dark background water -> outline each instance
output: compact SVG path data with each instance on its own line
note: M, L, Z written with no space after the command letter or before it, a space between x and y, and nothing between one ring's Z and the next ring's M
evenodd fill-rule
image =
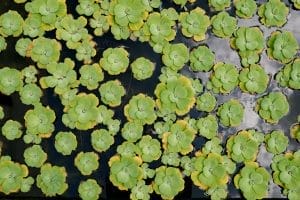
M55 124L56 130L49 139L43 139L42 144L43 149L48 155L47 162L60 166L64 166L68 172L67 181L69 187L67 191L63 194L61 198L78 198L77 188L81 181L91 178L96 179L101 186L103 191L101 195L101 199L129 199L129 193L120 191L109 182L109 168L107 163L110 157L116 153L116 147L124 141L119 133L115 138L115 143L109 150L104 153L99 154L100 158L100 167L91 176L82 176L73 163L75 157L79 152L93 151L90 142L90 133L94 130L84 131L72 130L76 135L78 143L77 149L69 156L63 156L56 151L54 147L54 139L57 132L70 130L60 120L63 113L63 108L58 97L54 94L52 89L46 89L41 101L44 105L48 105L55 111L57 118ZM130 61L142 56L147 58L156 63L156 68L151 78L141 82L134 79L130 70L123 74L116 76L109 76L105 73L105 80L115 79L119 79L126 89L126 95L122 100L122 105L113 109L115 112L115 118L120 119L123 125L125 121L123 112L123 108L128 102L131 97L141 92L153 96L153 92L158 82L158 78L162 64L160 54L154 53L152 49L147 43L135 42L129 40L125 40L118 41L113 38L112 34L108 33L101 37L94 37L94 40L97 44L97 54L92 61L98 62L104 50L109 47L113 47L124 46L130 54ZM233 134L239 130L249 128L255 128L266 133L274 129L282 129L289 137L289 127L296 122L296 118L300 113L300 92L287 89L279 88L273 78L269 86L268 92L280 90L285 93L288 97L290 105L290 113L285 117L276 125L272 126L262 121L253 110L254 101L262 95L257 96L241 93L239 89L234 90L230 95L217 95L218 105L231 98L237 98L242 102L246 109L244 121L238 128L227 128L220 126L219 131L223 139L223 145L229 135ZM216 54L216 61L230 62L240 67L240 61L236 52L230 49L228 40L220 39L213 36L209 30L207 36L207 40L200 42L195 42L182 36L179 30L174 42L182 42L191 48L203 43L207 44ZM0 103L5 109L6 118L0 122L2 126L7 119L16 120L24 124L23 117L27 110L33 108L30 106L26 106L22 104L17 93L12 94L14 95L8 96L0 94ZM7 66L22 69L27 66L34 63L28 58L23 58L16 53L14 48L17 38L8 37L6 40L8 45L6 51L0 53L0 68ZM23 153L25 149L32 145L24 144L22 139L11 141L6 140L1 134L0 140L3 144L2 154L11 156L14 161L24 163ZM175 199L182 200L196 198L207 198L205 192L194 186L189 178L185 178L185 190L178 195ZM289 18L289 22L282 28L292 31L300 42L300 29L295 26L300 20L300 16L299 12L292 9ZM16 10L25 18L27 14L23 8L24 4L16 4L11 0L2 0L0 7L0 15L10 9ZM43 194L34 184L30 192L26 193L15 193L5 197L1 192L0 198L42 198ZM261 64L272 77L279 69L281 65L273 61L270 61L264 53L261 59ZM270 166L272 155L267 152L262 144L257 161L271 172ZM249 20L239 20L239 26L260 26L264 32L266 37L275 29L267 29L260 25L257 16ZM64 42L61 42L63 47L60 60L69 57L76 62L76 72L81 67L81 62L76 61L74 51L67 49ZM200 78L204 84L206 83L209 73L192 73L187 66L182 71L182 73L194 78ZM199 0L195 4L187 6L188 9L192 9L197 6L201 6L211 16L216 13L210 11L206 0ZM269 197L282 197L279 187L271 183L269 193ZM79 15L74 11L78 1L68 1L68 13L71 13L76 19ZM234 188L233 184L231 181L228 186L229 188L229 197L234 198L240 197L240 192ZM194 142L195 151L201 148L206 141L203 137L197 137ZM173 4L169 1L163 1L162 8L174 7L179 11L183 11L180 7ZM299 149L299 143L291 139L290 142L289 150L294 150ZM30 172L30 176L36 177L39 173L39 169L29 167ZM189 114L193 117L197 118L205 114L194 110ZM145 126L145 133L156 137L153 133L153 127ZM46 37L50 37L55 38L55 31L46 32ZM46 75L46 71L40 70L39 77ZM153 194L151 199L161 199L158 195ZM83 87L79 87L80 91L90 93ZM160 162L155 162L151 166L159 166ZM232 7L228 12L234 15ZM99 96L96 90L94 93ZM92 29L88 29L92 34Z

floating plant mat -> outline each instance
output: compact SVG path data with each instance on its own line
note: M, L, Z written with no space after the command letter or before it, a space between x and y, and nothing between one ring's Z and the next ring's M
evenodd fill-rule
M203 1L117 0L111 1L81 0L72 2L61 0L3 0L0 9L0 122L1 126L0 143L0 197L11 198L40 198L55 196L68 198L97 199L186 199L210 197L214 199L231 198L279 198L300 199L300 154L299 150L300 132L300 91L300 66L299 55L300 27L299 1L255 1L249 0L223 1L217 0Z

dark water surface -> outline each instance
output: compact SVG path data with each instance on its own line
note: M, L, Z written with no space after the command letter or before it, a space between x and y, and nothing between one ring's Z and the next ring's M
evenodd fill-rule
M43 149L48 155L47 161L55 165L64 166L68 172L67 181L69 188L61 197L73 199L78 197L77 189L80 181L92 178L97 179L103 190L100 198L109 200L114 199L129 199L129 193L120 191L109 182L109 168L107 163L110 157L116 153L116 147L124 141L119 133L115 138L115 143L107 152L99 154L100 158L100 168L90 176L82 176L73 163L75 157L79 152L93 151L90 142L90 134L93 130L85 131L71 130L76 134L78 142L78 148L69 156L63 156L56 151L54 147L54 139L57 132L70 130L60 120L56 120L55 124L56 130L49 139L43 139L42 144ZM123 106L128 103L130 97L141 92L152 96L156 85L159 81L158 78L162 64L160 54L154 53L152 49L147 43L135 42L128 40L116 41L110 33L108 33L101 37L94 37L94 40L97 44L97 54L93 60L98 62L104 50L109 47L113 47L124 46L130 54L130 62L141 56L146 57L157 64L152 78L141 82L134 79L130 70L125 73L118 76L109 76L105 74L106 80L118 78L126 89L127 94L122 100L122 105L114 109L116 118L122 121L122 125L125 121L123 110ZM271 91L281 91L288 96L290 107L290 113L285 117L276 125L270 125L264 122L253 110L256 99L262 95L257 96L242 93L238 88L229 95L218 95L218 105L231 98L238 98L245 107L245 115L243 123L238 128L227 128L220 126L219 131L224 143L227 137L242 129L253 128L265 132L276 129L282 129L289 138L289 127L296 122L297 117L300 113L300 92L287 89L280 88L272 78L268 91L264 95ZM214 36L208 30L207 40L197 43L182 36L178 30L175 42L183 42L191 48L203 43L206 43L216 54L216 60L226 62L232 63L240 67L240 61L237 53L230 49L228 40L220 39ZM2 126L7 119L13 119L18 121L24 123L23 117L25 113L32 106L25 106L20 102L18 93L14 93L13 95L9 96L0 95L0 104L5 108L6 118L0 122ZM14 48L17 38L8 37L7 40L8 46L6 51L0 53L0 68L7 66L21 69L33 63L29 58L24 58L20 56L15 52ZM22 139L11 141L6 140L1 134L0 139L3 143L3 155L10 155L14 161L24 163L23 153L25 149L31 145L24 144ZM56 113L57 119L61 119L63 112L63 108L58 97L54 94L52 89L43 90L42 103L51 107ZM205 192L194 186L189 178L185 178L185 190L178 195L175 199L182 200L187 200L193 198L207 198ZM291 9L288 23L282 29L293 31L299 43L300 41L300 30L299 26L300 18L300 12ZM17 5L11 0L2 0L0 4L0 15L10 9L18 11L25 18L27 14L24 10L23 5ZM264 52L261 59L261 64L272 77L279 69L282 65L268 59ZM248 20L239 20L239 26L260 26L267 38L275 28L268 29L259 24L257 16ZM267 152L262 144L257 161L271 172L270 166L272 155ZM42 198L43 194L34 184L30 192L13 194L8 198L16 198L29 197ZM201 78L203 85L208 80L209 73L192 73L187 66L181 72L195 78ZM69 57L76 61L76 66L77 72L82 63L75 60L74 52L66 48L63 41L63 47L60 60ZM272 183L270 183L269 198L276 198L282 197L279 187ZM199 0L196 4L188 6L188 9L198 6L202 7L211 17L214 13L209 10L206 0ZM229 198L241 197L240 192L234 188L233 183L229 183ZM72 1L72 3L68 3L68 13L72 13L75 18L79 16L74 9L78 1ZM197 137L193 143L196 150L200 149L207 140ZM299 144L295 140L291 139L288 149L293 150L299 149ZM162 8L174 7L178 10L182 10L168 1L164 1ZM40 169L30 168L30 176L36 177ZM197 118L204 114L192 109L191 116ZM153 128L150 126L145 127L146 133L153 135ZM55 32L47 32L46 36L55 38ZM158 195L153 194L151 199L161 199ZM89 92L85 88L79 87L80 92ZM40 70L39 76L45 75L46 71ZM228 13L234 14L233 8ZM5 196L1 193L0 198ZM161 163L154 163L155 166ZM99 96L97 92L94 93Z

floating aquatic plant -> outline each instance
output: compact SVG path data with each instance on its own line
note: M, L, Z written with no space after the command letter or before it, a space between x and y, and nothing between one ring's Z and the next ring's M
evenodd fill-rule
M65 169L66 168L53 165L47 163L42 166L40 170L40 174L38 174L36 179L37 183L37 187L40 188L43 193L44 194L48 197L52 197L58 195L62 195L68 188L68 183L67 185L66 180L67 174Z
M78 189L79 196L84 200L95 200L99 199L100 194L102 193L102 189L99 185L95 179L87 179L86 181L82 181L79 186Z
M179 152L184 155L185 155L192 151L193 147L192 143L195 137L196 131L197 130L195 130L189 126L187 122L183 120L179 120L170 127L170 131L163 134L162 142L163 144L163 148L168 151L171 152Z
M24 135L23 139L24 143L28 144L32 143L36 144L40 144L42 140L42 139L39 135L33 134L28 134Z
M101 101L106 104L112 107L120 106L122 98L125 94L126 93L125 88L124 88L119 80L112 80L104 83L100 86L99 90L101 97Z
M282 27L287 21L287 16L289 12L289 8L285 5L285 3L279 0L269 0L269 1L261 5L258 10L258 14L260 17L260 22L268 27L273 26Z
M14 36L12 37L17 37L21 35L23 31L23 27L24 21L22 17L17 11L10 10L0 15L0 33L3 37Z
M198 95L203 92L203 86L200 79L196 78L195 79L191 79L193 89L195 93L195 95Z
M267 46L268 46L267 52L269 57L278 61L282 63L287 63L291 61L294 57L296 54L299 47L298 43L295 37L292 32L286 31L276 31L272 33L267 42Z
M169 80L164 83L165 82L162 82L157 85L154 93L158 99L156 101L157 105L160 110L168 113L169 112L174 112L178 115L183 115L189 112L189 110L193 107L196 100L194 96L194 91L191 82L188 78L184 76L180 76L179 78L175 78L174 80Z
M165 165L167 165L177 167L180 165L180 160L181 162L179 154L175 152L164 151L161 158L161 162Z
M209 114L209 115L203 118L199 118L197 121L196 126L198 128L199 132L200 135L208 139L211 139L218 134L218 123L217 118L213 115Z
M163 52L162 60L165 65L175 71L177 71L179 70L188 62L189 58L189 51L187 47L182 43L176 43L178 44L173 44L167 45L163 48Z
M29 14L27 18L25 20L23 26L23 34L29 36L29 37L34 38L38 36L40 37L44 35L45 33L45 29L44 31L43 26L42 17L39 15L33 14Z
M21 73L24 79L24 83L28 84L32 83L36 83L37 81L37 77L36 77L38 73L38 71L35 66L31 65L29 65L29 66L22 69Z
M299 10L300 8L300 1L298 0L290 0L292 1L295 8Z
M238 100L226 97L220 101L221 96L236 93L237 85L242 92L258 96L255 110L267 122L274 124L289 112L288 98L279 92L272 92L265 96L261 96L267 89L270 77L259 63L266 41L268 57L286 65L276 74L277 83L289 92L300 88L299 60L296 56L300 47L292 32L277 30L267 39L259 27L238 27L237 20L227 8L233 9L234 15L244 19L252 18L256 13L258 5L261 23L267 27L281 27L286 23L289 9L298 9L298 0L291 0L290 4L277 0L271 0L257 4L255 0L208 0L208 8L200 8L196 0L173 0L168 3L158 0L80 0L70 7L66 0L13 0L20 8L25 7L26 14L10 10L0 15L0 53L5 57L11 49L10 40L16 41L15 52L25 58L22 66L9 67L5 65L0 68L0 91L4 99L0 106L3 140L15 140L23 136L23 141L26 145L23 155L25 163L30 167L41 168L36 178L38 187L45 196L62 195L68 189L66 168L49 164L42 140L54 134L52 139L56 152L74 160L73 164L83 176L94 176L105 164L100 166L99 153L107 152L100 161L109 159L110 182L121 190L127 190L132 200L148 200L153 192L165 199L172 199L184 189L184 181L188 178L214 200L227 198L231 175L236 173L236 162L241 169L235 177L235 185L247 199L262 198L266 197L270 175L266 174L266 170L254 162L260 153L260 146L263 142L268 152L274 154L272 167L274 182L283 188L282 194L293 200L299 200L300 152L280 154L291 148L287 146L289 139L281 131L272 131L266 135L255 130L239 130L227 140L225 156L223 134L218 131L228 128L234 129L240 125L244 126L244 106ZM0 191L7 195L16 192L29 192L34 181L33 177L28 177L27 166L11 161L10 157L2 155L0 159ZM200 42L206 39L207 30L219 37L229 39L231 47L240 55L241 66L220 62L221 57L215 55L210 46ZM102 189L96 178L90 177L78 183L77 194L83 199L99 199ZM132 85L152 77L155 71L160 70L153 97L135 90ZM15 94L28 108L24 117L25 125L11 119L11 100L15 104ZM141 52L132 51L138 56L130 55L130 41L139 45L150 45L156 53L156 60L151 60ZM86 132L92 152L76 151L79 141L76 134L78 132ZM52 92L63 109L55 108L55 112L44 103ZM291 137L300 141L300 119L290 127ZM55 130L56 125L60 127L61 121L67 130ZM131 83L125 81L129 73L135 80ZM112 36L123 44L110 43ZM4 153L8 145L0 143L0 155L2 146ZM73 55L66 53L64 48L71 49ZM114 145L121 136L124 140ZM60 121L55 121L56 115L61 117ZM125 116L125 121L120 119L120 114ZM201 147L197 144L204 141Z
M100 60L100 66L111 75L117 75L121 73L123 73L127 70L129 63L129 57L128 59L129 54L124 48L120 47L116 48L110 48L106 49L103 53L103 57Z
M294 89L300 89L300 59L297 58L292 62L288 64L287 64L278 72L276 76L276 80L278 81L280 86L284 87L288 87Z
M192 159L188 156L185 156L181 157L180 161L180 165L183 169L183 172L182 173L187 176L190 176L193 170L194 170L193 168Z
M80 79L79 80L81 85L85 86L89 90L93 90L98 88L101 81L103 81L104 77L102 70L99 65L95 63L96 64L88 65L82 65L79 71L80 75Z
M80 41L85 40L88 36L88 31L85 27L87 24L87 20L85 17L81 16L75 20L71 14L65 16L56 23L56 37L57 39L66 41L66 44L69 49L75 49L81 45Z
M269 77L264 70L260 65L254 64L246 68L243 68L240 73L239 78L240 81L239 84L240 89L244 92L247 92L252 94L257 93L263 93L267 88L269 81Z
M255 109L261 117L269 123L275 124L276 123L289 112L289 106L288 101L285 95L280 92L270 92L269 94L258 99Z
M238 126L242 123L244 115L244 108L242 104L239 101L235 99L231 99L223 104L218 108L217 114L220 118L220 122L225 126L234 127Z
M169 80L176 79L180 77L180 74L176 71L175 71L168 67L164 66L161 69L161 73L159 77L159 80L162 82L167 82Z
M23 84L22 80L22 76L21 72L16 69L11 68L7 67L4 67L0 69L0 92L6 95L10 95L16 91L20 91L20 88L21 90Z
M211 93L210 92L206 92L204 93L198 97L197 96L196 103L196 109L200 111L210 112L213 111L216 106L216 100L215 96Z
M61 46L59 42L58 42L54 39L49 39L44 37L40 37L38 38L33 40L29 45L26 50L26 52L25 56L27 57L31 57L32 60L36 62L38 67L41 68L46 68L48 64L56 62L58 62L60 56ZM25 44L27 43L25 39Z
M109 120L107 124L106 123L109 132L111 135L115 135L119 132L121 123L121 121L117 119L112 119L110 120Z
M235 176L234 179L234 183L235 187L241 190L243 194L243 196L247 199L261 199L266 197L267 195L269 182L271 178L270 174L268 172L265 168L261 167L259 167L258 163L254 162L247 162L243 168L241 169L240 173Z
M152 178L153 178L155 174L155 170L151 168L150 168L148 163L144 163L141 165L143 172L143 179Z
M241 18L249 18L253 17L257 10L256 0L234 0L233 3L236 10L235 12L237 16L239 16Z
M220 11L224 10L229 7L230 7L230 2L231 4L230 0L208 0L208 3L210 7L216 11Z
M238 84L238 78L239 74L237 69L234 65L226 63L219 62L213 66L213 73L211 74L209 82L207 84L207 88L215 93L222 93L227 94L231 92Z
M155 178L153 184L153 188L156 193L160 195L164 199L173 199L178 193L184 189L184 180L180 171L178 168L162 166L158 168L157 167Z
M265 138L266 147L267 151L272 153L274 154L278 154L283 153L286 149L288 145L289 141L288 137L283 134L285 133L279 130L275 130L266 135Z
M6 50L7 44L5 38L2 36L0 36L0 53L5 50Z
M80 172L83 175L88 176L86 175L91 175L93 172L99 168L99 155L94 152L81 152L77 154L74 160L74 164Z
M150 78L153 74L155 68L155 64L148 59L144 58L145 57L140 57L133 61L130 66L133 73L134 78L138 80L144 80Z
M150 97L143 94L139 94L137 95L132 97L129 102L124 108L124 113L128 121L133 121L142 124L142 125L147 124L151 124L155 121L157 117L154 108L155 110L155 101Z
M25 10L31 14L40 15L42 20L43 24L42 26L45 31L49 31L55 29L55 24L57 20L61 17L65 16L67 13L67 8L65 0L33 0L31 1L26 3L25 6Z
M30 55L28 55L29 51L29 48L32 44L32 40L28 38L20 38L16 43L15 48L16 52L23 57L28 56Z
M136 31L140 29L143 25L146 18L148 14L145 4L144 5L142 1L136 0L129 0L131 1L123 0L115 0L110 3L109 12L109 13L111 17L110 21L111 20L114 26L127 27L132 31Z
M76 10L79 15L84 15L89 16L94 15L92 14L99 10L99 2L98 2L94 0L79 0L77 6L76 5Z
M229 180L229 174L232 174L235 170L235 164L229 159L225 156L221 156L220 154L213 153L209 153L208 155L198 152L196 155L195 159L193 161L193 166L194 170L191 174L191 178L194 184L200 188L204 190L206 190L227 184ZM226 197L227 195L227 190L226 192Z
M43 105L37 105L32 109L28 110L25 114L24 118L25 120L26 134L28 135L32 134L33 135L38 135L38 137L43 138L49 138L54 130L55 130L54 123L56 117L55 113L51 108L42 106Z
M25 162L29 167L33 167L40 168L44 163L47 159L47 155L44 151L40 145L33 145L33 146L26 148L23 154Z
M213 67L215 58L215 54L207 46L201 45L203 46L199 46L193 49L190 54L190 66L192 70L197 72L200 71L206 72L210 70Z
M145 181L139 181L136 186L131 189L130 198L132 200L148 200L150 199L150 195L153 191L152 185L146 185Z
M264 135L261 133L254 130L243 130L234 135L230 136L228 140L227 141L226 147L227 151L229 157L236 162L242 162L255 161L259 149L258 149L260 144L264 141Z
M169 120L170 121L158 121L155 123L154 124L154 129L156 133L157 133L159 138L161 138L163 134L164 133L169 131L171 126L173 123L173 122Z
M136 156L136 152L138 151L138 147L132 142L126 141L121 144L119 146L118 144L117 151L121 156L128 157L132 157Z
M114 112L113 110L109 109L105 106L104 105L100 105L98 108L98 119L97 119L99 123L104 123L102 124L107 125L113 120Z
M23 103L27 105L36 105L40 103L40 98L42 97L43 93L39 86L38 86L35 84L25 84L21 89L19 93L20 94L20 98L22 102Z
M189 12L181 12L179 17L179 21L181 25L181 30L183 35L190 38L192 37L195 41L201 41L205 39L207 30L211 23L209 17L206 15L204 10L199 7L196 7L196 8L192 10Z
M221 139L217 137L213 137L213 138L210 139L212 140L207 141L201 151L203 152L201 153L207 154L212 153L221 154L221 153L223 149L223 147L221 145Z
M137 154L140 155L140 156L144 163L145 162L151 162L160 158L161 154L161 146L159 140L155 139L154 139L149 135L145 136L144 135L138 143L137 142L138 150Z
M0 192L5 193L3 194L8 195L11 193L15 193L20 191L23 192L27 192L30 190L31 186L34 182L34 180L32 177L28 176L28 169L26 165L20 164L16 162L13 162L9 156L1 156L0 161Z
M243 66L248 66L251 64L255 64L259 61L261 52L263 51L265 44L265 42L263 34L261 30L257 27L239 27L234 33L234 38L233 36L230 42L232 48L237 50L241 58L241 62Z
M121 131L122 137L128 141L133 142L135 142L141 138L143 134L143 125L135 121L131 121L133 122L126 122L123 127Z
M12 120L7 120L3 126L2 125L1 131L3 136L8 140L13 140L17 139L21 137L23 133L22 128L22 126L20 122Z
M92 132L91 137L91 142L93 149L97 151L98 152L104 152L110 148L110 147L114 142L114 138L108 131L104 129L99 129L101 130L96 130Z
M175 30L173 28L175 25L176 15L173 19L172 15L163 15L162 10L161 13L155 12L150 13L144 25L139 31L139 32L135 33L141 42L142 41L149 41L149 43L153 48L154 52L161 53L162 51L164 46L174 39L176 34ZM177 14L175 10L174 10L176 14Z
M300 197L299 192L298 193L300 187L299 183L300 167L300 152L299 150L295 152L291 152L274 156L272 162L271 167L273 171L273 181L284 189L283 193L290 199L295 200L299 198Z
M78 142L77 144L77 141L76 136L71 132L63 132L61 131L57 133L55 137L55 143L54 143L56 151L60 153L65 156L68 155L69 155L73 152L72 151L76 150Z
M228 194L228 192L227 185L219 185L221 186L212 187L207 190L207 194L209 195L212 200L226 199L226 198Z
M87 130L92 128L98 124L97 118L99 113L97 107L99 103L99 102L98 98L93 94L89 94L81 93L75 96L66 106L65 105L64 112L65 112L62 117L62 122L67 126L71 128L76 128L80 130Z
M212 30L215 35L222 38L227 38L231 36L237 28L237 19L229 15L227 12L224 11L219 13L218 14L213 16L211 20L212 22Z
M109 17L103 14L101 11L98 10L93 13L93 19L92 17L89 21L89 25L95 30L93 32L95 36L101 36L109 30L110 26L109 21Z
M111 157L109 161L110 170L110 174L109 178L113 185L117 187L121 190L126 190L131 189L136 186L139 181L142 180L143 176L143 171L141 167L139 166L142 164L142 160L138 157L134 157L120 156L116 155L116 156Z
M14 0L14 2L20 4L26 2L28 0Z
M76 55L75 55L77 60L79 61L83 61L84 64L90 64L92 62L92 58L96 55L96 51L97 52L95 48L96 44L92 39L92 38L89 34L88 39L83 40L80 45L76 48Z

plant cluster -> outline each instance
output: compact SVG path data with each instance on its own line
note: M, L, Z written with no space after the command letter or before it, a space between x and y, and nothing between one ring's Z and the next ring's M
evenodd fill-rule
M278 155L274 157L273 158L271 166L273 171L273 181L284 189L283 192L289 199L294 200L298 199L300 196L299 192L300 184L299 186L300 164L300 154L299 150L297 151Z
M242 123L244 115L244 108L242 104L236 99L232 99L228 101L219 106L218 111L217 109L217 114L220 118L220 122L225 126L231 127L230 126L234 127L238 126Z
M288 101L285 95L280 92L270 92L269 94L258 99L257 104L255 109L261 117L269 123L276 123L289 112L289 106Z
M287 21L287 16L289 12L289 8L285 5L285 3L279 0L269 0L269 1L261 5L258 10L258 15L260 16L260 20L262 24L266 25L268 27L273 26L282 27Z
M271 27L282 27L288 20L289 9L300 9L300 0L291 0L293 7L279 0L270 0L260 4L253 0L208 0L208 8L201 8L195 0L175 0L168 2L157 0L80 0L73 5L65 0L13 0L18 4L17 9L24 7L24 12L9 10L0 15L0 54L6 56L12 47L24 62L20 67L12 61L14 66L8 66L5 59L0 71L0 94L12 101L12 105L0 102L1 139L0 143L0 192L8 195L12 193L29 192L33 184L47 197L65 194L69 186L83 200L95 200L101 198L102 189L100 179L94 176L104 173L101 168L109 168L104 176L118 189L128 191L131 200L149 200L154 192L163 199L173 199L184 190L185 180L189 179L213 199L226 199L228 194L229 184L233 178L235 188L240 189L245 199L260 199L266 197L271 176L265 167L259 166L261 149L265 148L273 157L271 169L274 183L283 188L283 192L289 199L298 200L300 196L300 151L290 153L289 137L275 125L289 112L288 98L282 93L283 87L290 88L284 93L300 89L300 60L296 57L299 47L296 37L288 30L277 30L267 36ZM215 34L208 39L225 39L240 57L241 66L228 63L205 43L209 32ZM87 178L82 179L75 190L68 179L74 175L66 173L69 168L52 164L52 156L47 154L48 144L54 147L60 159L69 158L76 171ZM269 132L263 133L253 128L245 130L248 106L248 96L255 100L255 110L261 118L270 124ZM275 78L281 88L266 94L269 84L273 86L272 76L258 63L265 49L269 58L285 65L276 73ZM26 146L21 153L24 164L12 161L11 157L1 154L19 142L21 137ZM264 31L258 27L240 26L237 17L244 19L252 18L257 12ZM300 141L300 119L290 127L291 138ZM24 105L24 120L11 117L19 114L15 107L19 102ZM149 44L156 55L151 59L139 48ZM138 46L131 53L132 41ZM49 95L56 100L52 102L43 95ZM237 131L227 138L227 131ZM241 100L231 98L230 94L237 95ZM136 91L135 84L144 84ZM155 82L154 88L147 86ZM226 12L230 9L236 13ZM29 168L37 171L29 172Z
M235 164L227 156L223 156L219 154L215 153L211 153L205 154L202 152L197 152L196 157L192 160L193 170L191 174L191 178L194 184L200 188L209 192L212 196L216 195L220 195L226 198L227 194L227 190L226 185L228 182L230 177L228 176L235 171ZM223 194L218 192L219 188L224 188Z
M235 12L237 16L239 16L241 18L251 18L256 13L257 9L256 1L254 0L234 0L233 3L236 10Z
M234 33L230 43L232 48L237 50L238 53L241 59L241 64L246 67L252 64L254 64L258 63L260 59L260 55L262 52L265 46L265 42L262 31L257 27L239 27Z
M264 168L259 166L259 164L255 162L247 162L243 168L241 170L234 178L234 185L239 189L242 191L243 195L246 199L261 199L266 197L267 195L269 183L271 177L267 170Z
M251 64L249 67L245 68L242 69L239 75L239 81L240 79L239 85L240 89L244 92L247 92L253 94L253 93L257 93L259 94L264 92L267 88L269 81L269 77L263 68L259 65L255 64Z
M200 71L206 72L209 71L213 67L215 59L215 55L207 46L201 45L192 50L190 54L190 66L192 70L197 72Z
M237 69L234 65L227 63L218 62L218 63L214 65L213 69L213 73L211 74L209 82L207 84L207 88L215 93L220 93L227 94L231 92L238 84L239 73Z
M295 37L292 32L286 31L276 31L272 33L267 42L267 53L270 58L275 60L284 64L289 62L293 59L296 54L298 49L299 49L299 45Z
M300 89L300 59L296 59L292 62L287 64L277 73L276 78L280 86L284 87L288 87L292 89Z
M209 17L206 15L204 10L198 7L188 12L181 12L179 17L179 21L181 25L181 30L183 35L189 38L191 37L196 41L201 41L205 39L207 30L211 23Z
M288 137L283 134L285 133L279 130L275 130L266 135L265 138L266 147L267 151L268 151L274 154L278 154L283 153L286 149L288 145L289 141Z
M263 133L258 132L254 130L243 130L234 135L230 136L228 140L227 141L226 147L227 151L229 157L236 162L244 162L255 161L259 148L260 144L264 141L264 137Z
M215 35L222 38L227 38L231 36L233 34L237 27L237 19L229 15L227 12L224 11L219 13L218 14L213 16L211 20L212 22L212 30Z
M15 193L19 191L24 192L28 192L31 188L32 184L34 183L34 179L32 177L28 176L29 171L26 165L15 162L11 160L11 157L7 156L1 156L0 159L0 192L1 192L7 195L11 193Z

